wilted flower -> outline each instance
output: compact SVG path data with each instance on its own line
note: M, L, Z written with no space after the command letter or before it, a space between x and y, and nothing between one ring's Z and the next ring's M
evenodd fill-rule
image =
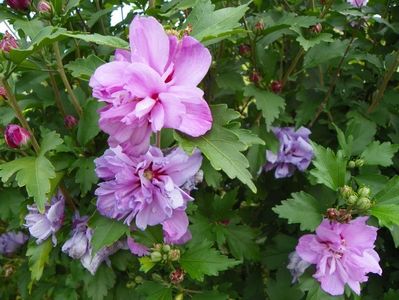
M134 218L137 227L142 230L149 226L166 223L163 228L176 239L181 238L187 231L188 222L184 211L187 201L194 199L180 188L186 181L197 173L202 161L201 153L197 150L189 157L182 149L177 148L165 156L160 149L153 147L144 155L137 157L130 157L123 153L120 146L106 151L103 156L95 160L97 176L107 181L99 184L99 188L95 192L98 197L97 206L100 213L108 217L124 221L129 225Z
M289 253L289 263L287 266L292 276L293 277L292 282L293 283L297 282L298 279L305 271L311 264L304 260L300 258L296 251Z
M186 192L189 193L193 190L195 190L197 185L201 183L203 180L203 178L204 174L202 170L199 170L197 173L186 181L181 188Z
M202 135L212 127L212 116L208 105L203 98L203 91L197 87L209 69L211 62L211 56L209 52L201 43L189 36L185 36L180 40L174 35L168 36L159 22L152 17L146 17L136 16L130 26L130 33L129 37L131 52L119 49L115 53L115 61L103 65L98 68L90 79L90 85L93 89L93 96L109 104L100 111L99 125L101 129L110 135L109 143L112 148L121 145L127 154L143 154L148 150L151 131L157 132L163 128L173 128L195 137Z
M149 254L149 248L144 245L141 244L136 242L133 238L129 237L127 239L127 244L131 252L136 255L140 257L144 256Z
M35 204L27 207L29 212L25 217L26 224L25 225L29 230L30 234L37 239L37 244L42 242L52 235L52 240L54 245L58 244L57 243L55 233L60 229L63 222L64 217L64 213L65 201L63 194L59 191L57 195L53 197L49 205L45 205L45 211L42 215Z
M31 2L31 0L6 0L6 3L12 8L16 10L24 10L28 9L29 6Z
M249 56L251 52L251 48L250 45L246 44L243 44L239 45L239 51L240 55L245 56Z
M46 0L43 0L39 1L39 2L37 6L37 10L41 13L47 13L51 12L52 8L49 2L45 1Z
M256 84L260 82L262 80L262 76L261 75L258 71L254 70L253 70L249 76L250 81Z
M15 38L7 31L6 31L1 41L0 42L0 49L5 52L9 52L10 50L14 48L18 48L18 44Z
M276 179L277 178L291 177L297 167L301 171L305 171L311 162L313 155L313 149L309 142L310 130L304 127L300 127L296 132L293 127L285 127L283 128L274 128L272 129L279 141L280 145L277 155L268 149L266 152L266 159L268 162L265 166L266 172L276 167L275 174Z
M344 224L324 219L316 230L316 234L308 234L301 237L297 246L296 251L300 258L309 263L316 265L316 272L313 276L321 283L321 288L332 295L340 295L344 293L344 287L346 283L356 294L360 295L360 283L368 281L367 273L376 273L381 275L382 271L379 265L379 257L377 253L373 248L377 235L377 228L366 224L368 217L358 217L352 221Z
M71 129L73 128L77 125L78 121L77 120L74 116L70 115L66 115L68 116L65 116L64 121L65 127L69 128L67 129Z
M72 237L64 243L62 247L62 251L67 254L71 257L75 259L80 259L86 254L90 252L90 243L92 235L91 229L87 226L88 216L79 217L79 213L76 213L73 219L73 224Z
M368 2L368 0L347 0L348 3L355 7L358 7L359 8L363 6L366 6Z
M30 133L24 128L18 125L14 124L9 124L6 126L5 133L5 140L7 144L10 148L19 148L27 144L30 140Z
M28 236L21 232L6 232L8 233L1 234L0 237L0 254L5 255L9 255L15 252L28 240Z
M272 81L270 85L271 89L274 93L280 93L282 91L283 87L283 86L282 82L278 80L273 80L275 81Z

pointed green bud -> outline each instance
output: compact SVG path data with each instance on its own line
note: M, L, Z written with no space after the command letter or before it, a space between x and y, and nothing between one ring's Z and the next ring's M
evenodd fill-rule
M346 185L344 185L340 190L340 192L342 196L342 197L346 199L350 197L350 196L355 194L353 190L350 186Z
M157 251L155 251L151 253L151 261L154 262L158 262L162 260L162 254L159 252Z
M170 245L163 245L162 250L164 252L168 253L171 249Z
M352 161L352 160L348 162L348 167L352 169L356 167L356 165L355 161Z
M363 166L364 164L364 160L362 159L357 159L355 162L355 166L358 167L358 168Z
M359 196L364 197L369 197L370 195L370 188L366 187L361 187L358 191Z
M357 202L358 198L356 195L352 195L348 197L346 201L347 204L351 206L355 204Z
M371 200L365 197L360 197L362 198L359 198L356 204L357 207L361 210L368 210L371 206L372 205Z

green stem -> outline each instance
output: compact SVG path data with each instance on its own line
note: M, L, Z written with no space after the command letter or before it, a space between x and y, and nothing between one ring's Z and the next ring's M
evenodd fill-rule
M23 127L30 133L31 139L31 143L34 149L37 154L40 152L40 147L33 133L33 132L24 116L22 111L16 99L14 94L12 92L11 88L8 83L7 79L3 79L2 82L3 86L5 89L7 93L7 97L8 101L7 101L15 113L17 118Z
M59 47L58 42L53 43L53 47L55 54L58 70L59 73L66 89L70 97L72 104L74 107L80 118L82 115L82 109L76 96L73 91L71 86L67 78L62 61Z
M161 148L161 132L159 131L157 132L156 133L156 146L159 148Z
M54 76L51 71L49 71L49 75L50 83L53 89L55 96L55 101L56 105L60 112L63 118L64 116L64 119L66 115L65 110L63 106L60 93L57 87L57 85Z

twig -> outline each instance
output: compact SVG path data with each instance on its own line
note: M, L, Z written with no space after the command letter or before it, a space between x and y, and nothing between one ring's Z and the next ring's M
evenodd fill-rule
M53 74L51 73L53 72L49 72L49 75L50 83L53 89L55 96L55 102L62 116L65 118L66 115L65 110L63 106L60 93L57 87L57 85Z

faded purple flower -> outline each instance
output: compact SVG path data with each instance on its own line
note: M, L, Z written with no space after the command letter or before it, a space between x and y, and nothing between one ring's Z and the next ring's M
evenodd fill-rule
M157 132L163 128L173 128L195 137L200 136L207 132L212 126L212 117L208 104L203 98L203 91L197 87L209 69L211 62L211 56L209 52L200 42L189 36L184 36L180 41L175 35L168 36L159 22L152 17L146 17L136 16L130 26L130 33L129 38L131 51L118 49L115 53L115 60L99 67L92 76L89 84L93 89L93 96L109 104L100 111L99 125L101 129L110 135L109 143L112 148L121 145L127 154L143 154L148 150L150 133Z
M65 200L63 195L59 190L57 195L53 197L50 204L45 206L45 211L42 215L39 211L36 205L27 206L29 213L25 217L25 225L29 230L30 234L37 239L37 245L46 240L51 234L53 243L55 245L57 244L57 240L55 234L61 227L64 218L64 214Z
M7 144L10 148L19 148L23 146L28 144L30 140L30 133L24 128L18 125L14 124L8 124L6 127L4 136Z
M144 155L137 157L130 157L123 153L120 146L106 151L103 156L95 160L97 176L106 181L99 184L99 188L95 192L98 197L97 206L100 213L111 218L121 220L130 225L134 218L137 228L143 230L148 226L153 226L159 224L164 224L164 230L169 231L170 235L177 239L183 236L187 231L188 222L184 211L186 207L187 201L194 200L191 196L181 189L185 182L197 173L201 165L202 157L199 151L195 150L191 157L178 147L165 156L160 149L153 147Z
M363 6L366 6L368 2L368 0L347 0L348 3L355 7L358 7L359 8Z
M77 119L72 115L66 115L64 119L64 124L66 128L71 129L75 127L78 123Z
M71 257L75 259L80 259L86 254L90 252L90 243L92 235L91 229L87 226L88 216L84 216L80 217L78 212L76 213L73 219L73 224L72 237L64 243L62 247L62 251L67 254Z
M130 250L133 254L138 256L141 257L150 254L149 249L148 247L142 244L136 242L132 237L128 237L127 240L127 244Z
M11 49L19 47L17 42L15 38L7 31L6 31L1 41L0 42L0 50L4 51L5 52L9 52Z
M16 10L24 10L28 9L29 6L31 2L31 0L6 0L6 3L12 8Z
M21 232L6 232L8 233L1 234L0 237L0 254L4 255L8 255L12 254L18 250L28 239L28 236Z
M293 277L292 282L293 283L297 282L299 277L300 277L311 264L304 260L302 260L295 250L294 252L289 253L289 263L287 266L292 276Z
M40 0L37 6L37 10L41 13L48 13L52 11L52 7L51 7L50 3L44 0Z
M316 230L316 234L308 234L301 237L297 246L296 251L300 258L309 263L316 265L316 273L312 276L319 281L323 290L332 295L343 295L346 283L356 294L360 295L360 283L368 281L368 273L376 273L381 275L382 271L379 265L380 258L374 249L374 245L377 235L377 228L366 224L368 217L359 217L349 222L344 224L324 219Z
M304 127L300 127L296 132L293 127L286 127L282 128L273 128L272 130L278 139L280 144L278 153L276 154L269 150L266 151L266 157L267 163L264 170L268 171L275 168L275 178L281 178L292 176L296 168L302 171L306 170L310 164L313 157L313 150L309 140L310 130Z
M187 180L182 187L182 189L188 193L189 193L193 190L195 190L197 185L203 182L204 174L202 170L199 170L196 174Z

